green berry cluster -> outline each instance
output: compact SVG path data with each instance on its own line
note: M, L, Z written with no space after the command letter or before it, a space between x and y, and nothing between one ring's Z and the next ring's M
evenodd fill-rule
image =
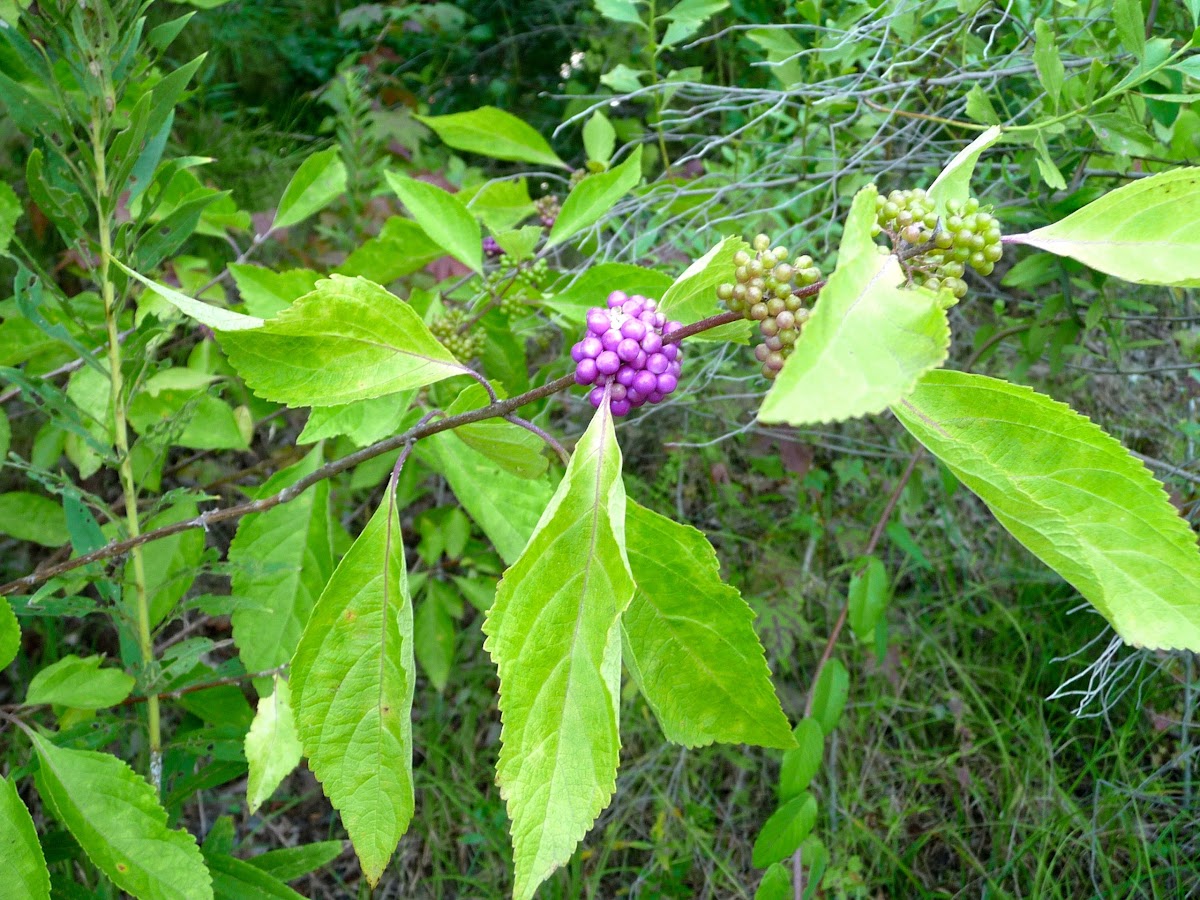
M462 328L469 320L466 312L460 309L450 309L430 324L430 332L459 360L466 361L476 358L483 352L485 337L476 330Z
M572 189L592 173L586 168L577 168L572 171L569 182Z
M1003 253L999 223L989 212L981 211L978 199L971 197L964 201L950 200L946 202L943 215L938 214L934 204L922 189L893 191L876 199L876 233L885 232L891 237L898 251L929 244L930 248L919 254L906 257L915 283L946 295L949 303L965 297L968 287L962 276L968 267L983 276L990 275Z
M738 250L734 257L735 282L719 284L716 295L731 311L740 312L748 319L757 322L764 341L755 348L755 356L761 364L763 377L774 379L793 349L801 327L810 314L795 291L812 285L821 280L821 273L808 255L797 256L789 264L790 250L781 246L772 248L769 236L759 233L752 242L753 254Z
M501 257L496 268L485 275L489 291L500 295L499 310L510 317L524 314L528 300L541 298L552 276L546 259L539 259L526 264L514 263L506 257Z

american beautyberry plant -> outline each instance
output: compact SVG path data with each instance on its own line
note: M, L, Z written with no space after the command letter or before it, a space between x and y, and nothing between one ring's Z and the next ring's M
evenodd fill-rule
M1026 387L945 367L951 338L947 312L1011 245L1033 246L1137 283L1200 286L1200 169L1169 169L1130 183L1037 230L1007 235L969 193L975 162L1009 133L990 127L929 185L883 196L868 182L852 198L827 279L808 254L727 235L673 278L643 267L597 268L560 285L550 261L607 233L609 212L646 176L641 143L617 148L613 125L595 114L583 129L589 173L535 203L523 181L499 180L454 193L394 168L374 188L404 208L333 271L267 269L250 261L276 235L345 200L347 171L335 147L310 155L285 188L270 225L262 228L202 176L204 159L169 155L173 115L203 59L172 69L162 56L189 17L146 29L147 4L120 0L83 4L48 0L0 31L0 96L27 142L26 193L69 251L74 278L58 280L14 232L24 205L13 188L0 188L0 248L15 269L11 315L42 349L18 353L0 372L29 413L8 462L31 488L0 496L28 570L0 588L0 661L32 672L0 719L18 751L0 782L0 837L8 892L28 898L120 891L140 898L295 897L284 876L328 863L339 845L309 845L286 866L270 853L239 859L228 818L197 839L180 824L196 792L245 779L247 809L257 810L304 760L339 816L369 886L379 882L415 814L412 709L420 671L440 690L454 666L454 623L470 603L484 616L485 647L498 673L502 727L495 775L512 824L512 896L528 899L574 852L614 795L621 745L620 700L628 677L670 741L692 748L723 741L785 750L779 805L754 844L765 897L801 890L791 872L819 869L818 796L809 788L848 693L834 631L794 728L776 694L748 604L721 577L715 551L702 533L627 498L616 418L637 429L647 405L679 400L685 341L760 341L753 363L771 383L757 419L800 426L888 413L992 510L1007 530L1080 592L1131 646L1200 649L1200 560L1194 535L1145 467L1085 417ZM419 119L450 148L541 170L571 171L537 130L496 108ZM84 615L103 623L111 651L34 664L21 635ZM878 525L852 578L844 619L859 636L873 631L887 602L888 574L875 555ZM203 468L219 454L266 446L292 410L308 410L297 444L238 475L244 500L217 500L228 480ZM689 0L644 24L658 49L682 42L710 17ZM585 386L591 423L569 450L548 413L552 397L567 402ZM395 293L384 287L448 256L460 274ZM455 496L456 505L413 508L431 478ZM179 254L185 245L235 249L225 265ZM230 640L196 636L196 624L227 615ZM343 533L341 511L370 507L358 534ZM198 570L227 589L191 594ZM633 3L605 6L639 22ZM466 557L478 533L491 547Z

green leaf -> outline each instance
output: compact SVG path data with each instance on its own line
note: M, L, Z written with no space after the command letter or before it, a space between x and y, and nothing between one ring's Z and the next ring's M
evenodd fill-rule
M113 264L169 302L186 315L211 328L228 332L257 329L264 324L263 319L238 313L197 300L145 277L114 258L110 258Z
M376 884L410 822L414 809L411 712L414 686L413 623L394 482L388 486L384 500L338 566L312 614L293 658L291 680L298 732L311 768L341 818L370 884Z
M791 900L794 896L790 869L779 863L773 863L764 874L754 895L754 900Z
M467 202L468 209L482 221L493 233L512 229L536 212L536 208L529 194L525 178L513 180L494 180L486 183L476 190ZM531 226L541 234L540 226Z
M260 698L254 720L245 738L245 754L249 769L247 788L247 803L252 814L271 796L283 779L300 764L302 753L291 703L290 689L287 681L277 675L273 679L274 689L270 695Z
M303 896L270 875L250 863L225 854L208 852L204 856L211 874L215 900L304 900Z
M21 203L12 188L6 183L0 181L0 255L6 255L9 244L14 236L16 223L20 217L22 209Z
M153 788L126 764L110 754L60 748L41 735L29 734L40 761L36 787L44 802L84 850L90 860L119 888L142 900L213 900L210 878L194 838L185 831L166 828L167 814L159 803Z
M733 259L738 251L751 249L740 236L730 235L690 265L671 285L662 296L659 308L668 318L691 324L721 311L716 295L718 285L732 280L735 267ZM749 321L740 321L693 336L692 340L705 341L728 341L747 342L750 329Z
M618 93L630 93L636 91L642 87L642 77L647 74L647 70L633 69L623 63L618 63L615 67L600 77L600 82Z
M432 129L442 141L454 149L475 153L495 159L569 168L554 152L544 138L532 127L512 114L491 106L485 106L471 111L438 116L415 116L418 120Z
M819 723L827 736L831 734L839 721L849 693L849 675L843 663L835 657L826 662L813 689L812 715Z
M883 563L877 557L869 557L864 570L855 574L851 580L848 591L848 617L853 632L859 640L867 640L873 637L876 626L885 611L888 602L889 580Z
M322 209L346 191L347 172L335 146L308 156L295 173L286 188L279 202L271 229L287 228L299 223Z
M967 92L965 110L968 116L975 121L987 125L1000 125L1000 119L985 91L979 85L975 85Z
M670 22L659 45L664 48L669 48L694 34L711 16L729 7L729 0L681 0L659 18Z
M1035 48L1033 54L1033 60L1041 83L1054 107L1058 108L1065 78L1065 71L1059 55L1055 35L1051 27L1042 18L1035 21Z
M823 759L825 734L820 723L814 718L806 718L797 725L794 731L794 736L797 746L785 752L782 759L779 783L779 797L781 803L786 803L799 796L809 785L819 770Z
M339 840L332 840L269 851L247 859L247 863L266 872L282 882L290 882L330 863L340 855L345 844Z
M31 815L19 796L14 782L0 775L0 848L3 854L5 873L0 883L0 900L49 900L51 884L48 869Z
M198 529L191 529L156 541L153 552L144 554L143 571L149 609L151 628L157 627L186 593L196 577L205 546L205 531ZM144 531L150 531L195 517L200 514L195 499L187 499L157 514L143 524ZM132 559L127 562L124 573L125 597L135 597L135 567ZM131 603L126 608L130 615L135 615L135 605Z
M7 458L11 445L11 426L9 418L6 412L0 408L0 465L3 465Z
M584 125L582 134L585 150L589 160L605 165L610 161L615 148L616 133L610 121L599 109L588 120Z
M1133 181L1103 196L1056 223L1025 234L1010 236L1009 242L1025 244L1063 256L1071 257L1097 270L1136 283L1182 286L1200 286L1200 167L1177 169Z
M1141 0L1115 0L1112 9L1113 22L1121 45L1129 52L1140 58L1145 52L1145 22L1142 9Z
M752 853L752 862L755 867L763 868L790 857L811 832L816 823L817 813L817 800L809 793L805 793L783 805L767 820L754 843Z
M551 497L551 487L545 479L531 480L511 473L498 463L468 446L457 434L442 431L418 443L418 453L444 476L465 510L482 529L506 563L512 563L521 555L536 527L542 510Z
M621 290L631 294L639 294L656 299L662 297L672 284L669 277L655 270L639 266L621 263L602 263L587 268L571 285L542 303L565 317L570 323L582 326L586 319L586 311L593 306L604 306L607 295L614 290Z
M770 72L782 87L790 88L798 84L803 80L804 70L800 62L804 48L788 31L775 27L754 28L743 32L746 38L766 51L766 59Z
M754 615L737 590L721 581L716 553L700 531L673 521L632 502L627 511L628 558L637 590L623 617L625 661L669 740L692 748L716 742L743 743L782 748L795 747L789 724L776 697L762 646L753 628Z
M447 252L474 271L482 272L482 238L479 224L464 205L453 195L437 186L388 171L386 175L388 183L427 235Z
M440 381L466 371L431 333L411 306L366 279L334 275L254 332L220 332L217 337L232 363L256 395L292 406L333 406L387 395Z
M453 664L456 630L450 611L440 597L441 591L449 589L437 580L430 582L426 598L415 611L414 632L414 648L417 661L437 691L444 692Z
M22 541L27 541L50 547L58 547L68 542L69 538L65 515L60 504L49 498L28 492L15 491L0 494L0 534L5 534Z
M1157 649L1175 648L1200 650L1200 561L1195 534L1170 503L1161 484L1113 438L1067 406L1024 387L982 376L947 371L929 374L912 396L893 409L903 425L989 506L1004 527L1027 548L1074 586L1110 623L1126 644Z
M875 187L870 185L858 192L846 221L837 267L820 293L816 305L782 371L778 375L759 412L759 421L797 425L836 421L878 413L912 390L922 374L942 364L947 356L950 337L948 321L936 295L921 288L903 288L904 274L897 256L880 254L869 232L875 218Z
M313 290L321 277L317 272L307 269L295 269L277 272L255 265L240 263L231 263L228 267L240 294L243 303L250 314L265 320L273 317L286 308L297 298Z
M320 481L287 504L243 517L227 554L232 569L231 592L241 603L232 615L233 634L242 661L249 672L270 670L288 661L296 647L313 607L330 577L333 565L328 481ZM324 459L320 445L298 463L276 474L259 489L259 496L270 496L315 471Z
M135 684L135 679L119 669L101 667L106 658L100 655L83 658L69 654L38 672L31 680L26 694L25 705L50 704L81 709L100 709L114 706L129 696Z
M954 157L943 170L928 190L928 196L940 209L944 209L948 200L964 201L972 194L970 186L975 167L981 154L998 141L1002 134L1001 129L994 124Z
M544 444L541 438L524 428L498 418L466 424L454 429L454 433L467 445L501 466L504 470L522 478L536 478L547 472L548 462L543 453ZM471 384L446 409L446 415L451 416L487 405L490 400L481 385ZM528 528L530 534L541 508L545 505L542 501Z
M16 657L21 645L21 631L19 623L9 603L6 598L0 596L0 670L6 669Z
M546 247L555 246L599 221L626 194L638 184L642 176L642 146L638 145L628 159L610 171L589 176L578 183L566 198L547 239Z
M314 407L311 411L305 427L297 440L297 444L305 444L345 434L356 447L365 447L388 436L398 433L402 424L408 416L416 391L405 391L376 398L338 406Z
M640 25L644 25L638 13L639 0L593 0L594 6L601 15L613 21Z
M625 495L621 477L621 456L607 404L602 404L575 450L566 473L521 557L506 571L484 625L485 646L499 670L502 729L497 778L512 824L515 900L531 900L537 888L556 868L564 864L613 794L619 757L620 618L635 591L625 555Z
M445 255L444 250L426 234L416 222L404 217L394 216L386 221L379 235L366 241L353 251L342 265L335 270L339 274L353 277L360 276L379 284L387 284L420 269L429 263Z
M543 230L540 226L527 226L519 229L496 232L495 237L496 242L506 253L510 262L522 262L532 257L533 252L541 238Z

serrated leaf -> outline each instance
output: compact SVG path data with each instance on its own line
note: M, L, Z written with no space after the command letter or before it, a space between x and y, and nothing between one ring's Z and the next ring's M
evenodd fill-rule
M1028 233L1009 237L1010 242L1030 245L1057 255L1071 257L1099 271L1136 283L1182 286L1200 286L1200 166L1177 169L1133 181L1097 199L1058 222Z
M609 171L589 176L578 183L564 201L546 242L546 247L555 246L599 221L626 194L640 182L642 175L642 148L639 144L627 160Z
M533 252L541 238L543 230L540 226L527 226L518 229L498 232L494 235L496 242L505 252L511 262L522 262L532 257Z
M904 274L896 255L879 253L870 232L875 219L875 188L871 184L858 192L846 221L837 267L820 293L810 319L806 322L793 350L758 412L759 421L797 425L836 421L878 413L912 390L922 374L942 364L947 356L950 338L948 320L937 296L921 288L903 288Z
M216 853L205 853L205 859L211 874L215 900L306 900L303 896L267 873L245 861L228 855Z
M389 171L386 175L388 183L426 234L449 254L477 273L482 271L482 239L479 224L464 205L453 195L435 185L399 175Z
M732 281L735 267L733 259L737 252L751 248L740 236L732 235L725 238L687 268L662 295L659 308L668 318L690 324L723 311L719 305L715 290L722 283ZM748 339L751 324L747 321L740 321L696 335L690 340L705 341L734 341L745 343Z
M621 457L607 403L601 405L575 450L566 473L521 557L506 571L484 625L485 646L499 670L502 729L497 778L512 824L515 900L531 900L540 884L557 868L565 863L613 794L619 757L618 706L620 691L620 617L632 598L634 587L625 555L625 495L621 477Z
M754 900L792 900L793 894L791 871L780 863L774 863L768 868L760 882L754 896Z
M482 221L493 233L512 229L536 212L536 208L529 194L526 180L522 178L514 180L493 180L483 185L472 195L467 203L468 209ZM538 226L530 226L538 231L540 236L542 229Z
M797 747L784 753L781 765L779 784L779 798L781 803L786 803L799 796L809 785L819 770L823 759L825 734L819 722L814 718L805 718L797 725L793 733Z
M376 884L410 822L414 810L411 712L414 687L413 622L394 484L389 484L384 500L338 566L313 611L292 661L291 682L298 733L310 766L333 806L337 809L370 884Z
M510 113L492 106L485 106L471 111L438 116L415 116L418 120L432 129L444 143L453 148L497 159L569 168L554 152L548 143L534 128Z
M232 614L233 636L246 671L266 671L289 661L310 615L334 568L332 547L328 481L320 481L286 504L242 518L227 555L232 568L231 593L244 602ZM278 473L261 487L262 496L273 494L314 472L324 459L320 445L298 463Z
M322 209L346 191L347 172L335 146L308 156L297 170L284 191L277 208L271 229L287 228L299 223Z
M220 332L217 336L230 361L258 396L292 406L333 406L387 395L440 381L466 371L430 332L413 308L378 285L364 279L333 275L261 328L251 332Z
M468 446L460 437L450 432L441 432L423 440L418 446L418 453L444 476L465 510L484 532L506 563L515 562L525 548L552 493L549 483L544 479L532 480L509 473L498 463Z
M672 281L667 275L652 269L624 263L601 263L587 268L569 287L541 303L565 317L570 323L581 325L585 322L587 309L596 306L603 307L608 294L614 290L622 290L630 294L641 294L658 300L671 287Z
M0 900L49 900L51 886L49 873L32 817L19 796L14 782L0 775L0 848L6 872L0 882Z
M328 864L340 855L344 845L343 841L331 840L269 851L247 859L247 863L266 872L282 882L292 881Z
M501 466L505 471L522 478L537 478L547 471L548 461L543 453L544 442L537 435L515 424L498 419L490 419L459 426L453 431L465 444ZM471 384L444 411L449 416L488 405L489 398L479 384ZM530 534L544 504L543 500L529 525Z
M966 115L975 121L985 125L1000 125L1000 119L986 93L980 85L975 85L967 92L965 106Z
M1195 534L1172 506L1161 484L1113 438L1070 408L1028 388L982 376L946 371L928 374L916 391L893 410L903 425L986 503L1007 531L1078 590L1107 619L1125 643L1148 648L1200 650L1200 561Z
M669 23L661 41L661 46L665 48L671 47L694 34L707 20L717 13L729 7L729 0L681 0L660 17Z
M1120 43L1125 49L1139 58L1144 54L1146 41L1144 17L1140 0L1113 0L1112 17Z
M818 721L826 736L831 735L840 720L849 692L849 675L843 663L838 658L831 658L826 662L813 688L812 717Z
M249 769L247 788L247 804L252 815L272 795L283 779L299 765L302 754L291 703L290 689L287 681L276 674L273 679L274 688L271 694L260 698L256 714L245 739L245 754Z
M616 133L610 121L602 111L597 110L588 120L583 127L582 134L585 150L589 160L606 165L610 161L615 148Z
M795 747L789 723L776 696L762 646L753 628L754 615L737 590L721 581L716 553L701 532L633 503L628 504L626 522L629 562L637 590L622 619L625 644L625 661L669 740L692 748L716 742L743 743L782 748Z
M641 25L643 24L637 9L638 4L637 0L592 0L595 7L604 17L613 21Z
M1059 53L1054 32L1048 23L1038 18L1035 22L1035 48L1033 54L1033 59L1039 80L1054 107L1058 108L1065 78L1065 71Z
M305 426L297 440L299 444L313 443L320 440L343 435L347 436L356 447L364 447L398 432L401 425L407 417L413 400L416 395L416 391L405 391L339 406L313 407Z
M928 197L943 210L948 200L965 201L972 194L970 186L975 167L980 156L1000 139L1002 132L998 125L993 125L954 157L943 170L928 190Z
M429 263L443 256L445 251L423 231L417 223L405 217L393 216L386 221L379 235L364 242L356 248L335 272L352 277L360 276L379 284L387 284L420 269Z
M68 542L69 538L63 506L49 498L23 490L0 494L0 534L5 534L22 541L28 541L50 547L58 547Z
M771 815L755 840L752 852L752 862L755 867L764 868L791 856L811 832L816 823L817 813L816 799L809 793L805 793L784 804Z
M9 603L6 598L0 596L0 670L5 669L16 657L21 645L21 631L19 623Z
M600 82L618 93L631 93L638 90L642 87L642 77L647 74L647 70L634 69L623 63L618 64L600 77Z
M873 636L875 628L886 608L888 600L889 582L886 570L882 562L877 557L870 557L867 561L864 569L853 576L848 589L848 619L854 634L860 640L866 640Z
M55 747L45 736L29 734L40 761L36 787L44 802L77 841L92 862L119 888L142 900L212 900L213 894L209 875L194 837L185 831L166 828L167 815L150 785L124 763L110 754Z
M228 332L259 329L265 321L255 316L248 316L192 298L178 291L147 278L125 265L115 258L110 258L113 264L169 302L186 315L211 328Z
M267 319L274 317L299 297L313 290L321 277L317 272L307 269L295 269L277 272L256 265L232 262L228 267L247 310L252 316Z
M25 705L50 704L81 709L100 709L114 706L129 696L135 684L135 678L116 668L102 668L105 658L99 655L82 658L69 654L41 670L31 679L26 695Z

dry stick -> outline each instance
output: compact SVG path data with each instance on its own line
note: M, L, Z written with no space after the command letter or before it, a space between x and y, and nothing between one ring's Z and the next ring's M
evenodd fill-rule
M892 515L901 493L913 474L917 464L926 452L922 446L913 453L906 468L898 480L873 528L863 554L867 556L873 554ZM815 687L821 677L824 668L831 658L838 639L848 617L849 602L848 597L840 611L817 665L806 701L803 718L811 717L815 698ZM794 894L795 900L801 900L804 891L803 872L801 861L801 851L797 848L792 857Z

